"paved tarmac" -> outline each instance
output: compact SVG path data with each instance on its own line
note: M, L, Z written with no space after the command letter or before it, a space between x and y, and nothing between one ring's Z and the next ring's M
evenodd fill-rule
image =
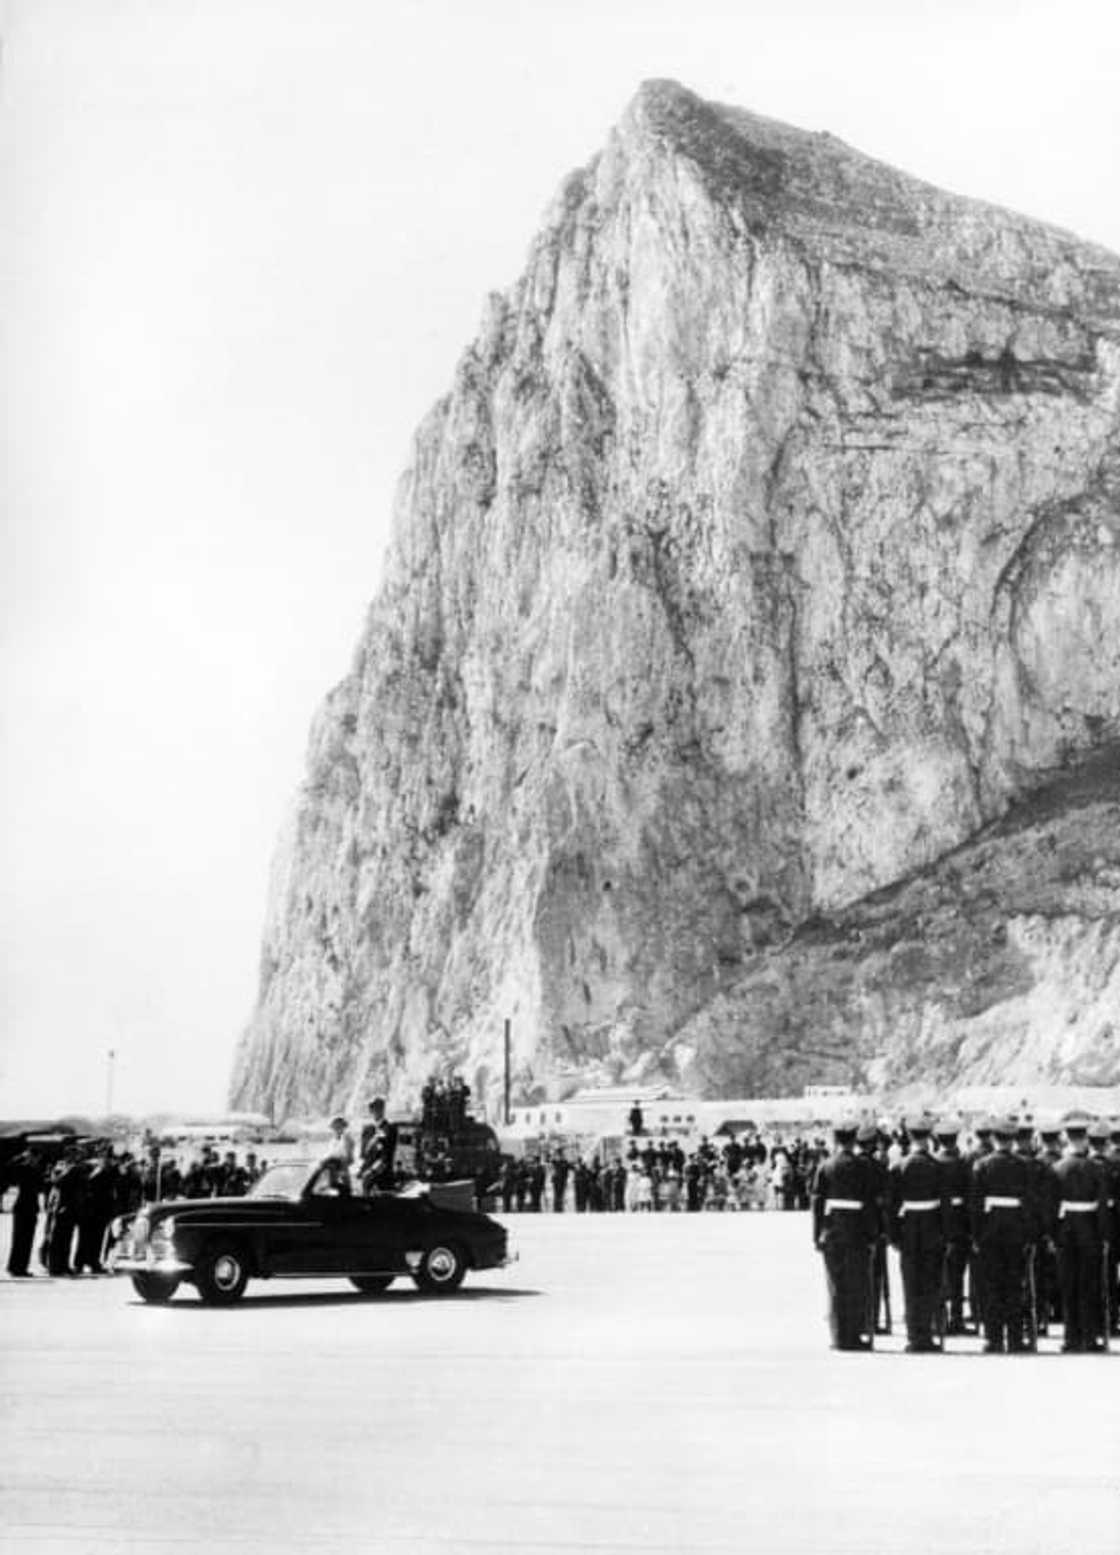
M984 1555L988 1552L1113 1555L1120 1551L1120 1358L1060 1357L1052 1340L1039 1357L981 1357L976 1340L956 1341L946 1357L905 1356L898 1336L869 1356L828 1350L821 1272L804 1215L509 1217L520 1264L469 1280L457 1297L421 1299L406 1282L380 1299L363 1299L339 1284L256 1283L236 1309L206 1309L187 1291L166 1309L140 1305L125 1279L0 1281L0 1545L7 1555L185 1555L486 1552L813 1555Z

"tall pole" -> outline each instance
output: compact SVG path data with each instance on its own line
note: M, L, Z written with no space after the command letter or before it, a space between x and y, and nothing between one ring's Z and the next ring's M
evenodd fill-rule
M116 1049L110 1048L107 1053L106 1103L106 1118L112 1116L113 1099L114 1067L116 1056Z
M504 1124L508 1127L511 1120L510 1104L511 1090L511 1024L510 1019L506 1018L504 1024Z

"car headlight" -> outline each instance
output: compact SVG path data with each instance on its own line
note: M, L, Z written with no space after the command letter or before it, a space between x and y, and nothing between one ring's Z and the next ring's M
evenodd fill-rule
M168 1217L157 1225L152 1232L150 1242L151 1253L157 1258L172 1255L174 1251L174 1239L175 1225L173 1217Z

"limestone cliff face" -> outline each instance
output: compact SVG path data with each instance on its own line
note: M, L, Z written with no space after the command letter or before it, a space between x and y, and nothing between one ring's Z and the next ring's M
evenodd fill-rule
M512 1018L517 1094L531 1095L564 1071L589 1079L662 1073L717 1090L772 1073L749 1055L782 1053L796 1004L815 998L820 965L798 937L983 833L996 877L1003 843L985 828L1047 777L1120 736L1120 259L1038 223L939 192L843 146L654 82L640 91L600 157L565 183L513 291L493 300L449 391L421 427L399 492L388 572L349 675L327 700L312 734L308 775L274 868L257 1005L237 1055L233 1099L282 1111L344 1104L375 1085L404 1101L434 1063L452 1062L491 1098L500 1082L503 1018ZM1014 964L1003 1025L955 1003L952 1064L964 1078L1027 1051L1042 1070L1120 1069L1100 1031L1052 1034L1050 1004L1031 998L1041 964L1092 969L1120 899L1109 879L1055 896ZM821 982L829 1039L798 1074L948 1067L946 1026L930 1001L937 981L897 955L879 960L838 1002ZM755 1001L764 969L793 981L787 1003Z

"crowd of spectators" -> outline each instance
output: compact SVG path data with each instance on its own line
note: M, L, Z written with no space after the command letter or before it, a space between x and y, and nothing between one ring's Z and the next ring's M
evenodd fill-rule
M23 1151L7 1164L0 1179L0 1197L14 1189L11 1205L13 1221L8 1273L19 1278L31 1276L36 1259L50 1277L102 1274L106 1240L112 1220L160 1199L242 1196L268 1165L250 1151L241 1162L233 1149L221 1154L209 1145L184 1166L155 1146L139 1152L117 1151L109 1140L89 1140L67 1144L53 1162L35 1147Z
M824 1140L751 1133L716 1143L703 1136L695 1148L687 1151L679 1139L630 1138L625 1149L603 1159L570 1158L564 1147L529 1152L522 1160L506 1159L497 1190L501 1212L678 1212L807 1209L813 1173L826 1148Z

